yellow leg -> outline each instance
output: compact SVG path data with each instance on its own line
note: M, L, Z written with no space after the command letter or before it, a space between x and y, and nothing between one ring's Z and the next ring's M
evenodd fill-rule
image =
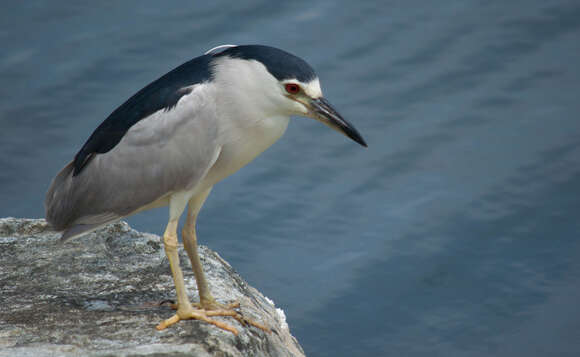
M162 322L157 326L157 330L162 330L182 320L193 319L201 320L238 335L237 329L225 323L209 318L213 316L229 316L234 318L243 325L252 325L265 331L270 332L268 328L245 317L235 309L240 307L238 302L225 305L220 304L211 296L198 253L195 226L197 215L211 188L200 195L190 200L189 205L187 220L182 233L184 246L191 261L200 296L199 309L194 309L187 296L182 272L180 268L177 247L177 232L178 218L183 209L178 199L176 205L170 205L170 220L164 234L164 241L165 249L170 265L175 285L177 297L177 311L174 316Z
M205 276L199 256L196 232L196 222L197 216L204 202L211 190L211 188L196 197L194 197L189 201L187 217L185 224L182 231L182 235L184 247L189 257L196 280L197 285L200 298L200 306L205 307L210 304L214 304L215 300L211 294Z
M183 309L188 310L192 308L188 297L185 290L185 286L182 272L179 264L177 232L178 218L169 222L163 237L164 239L164 243L165 251L169 261L171 270L173 276L176 292L179 307Z
M185 286L182 272L180 266L177 245L177 236L176 232L178 223L178 219L174 219L169 222L164 235L164 243L165 249L170 265L174 281L178 301L176 314L170 318L160 323L156 328L162 330L176 323L181 320L192 319L196 319L204 321L231 332L237 335L238 331L233 327L221 322L209 318L209 316L234 316L235 311L209 311L194 309L191 304L185 291Z

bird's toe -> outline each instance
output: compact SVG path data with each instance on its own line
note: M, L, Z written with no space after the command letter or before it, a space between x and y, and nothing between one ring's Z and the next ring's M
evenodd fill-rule
M247 317L243 316L241 312L237 310L240 306L238 301L228 304L221 304L214 301L209 307L203 308L191 308L177 309L177 313L170 318L163 321L157 326L157 330L163 330L181 320L187 320L191 319L203 321L230 332L238 336L238 330L234 327L224 322L212 318L217 316L228 317L232 317L244 326L253 326L269 333L272 331L269 328ZM194 305L201 305L198 303Z

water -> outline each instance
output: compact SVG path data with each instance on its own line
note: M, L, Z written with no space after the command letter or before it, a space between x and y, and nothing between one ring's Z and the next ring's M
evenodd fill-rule
M51 178L77 151L95 127L121 102L157 76L216 45L226 43L264 43L284 48L307 59L319 72L327 98L361 131L370 146L366 150L314 121L296 117L284 137L256 161L214 188L199 219L199 239L225 257L245 278L286 311L292 331L310 356L580 356L580 317L577 308L580 297L580 117L580 4L576 1L523 1L497 2L464 0L431 2L287 2L281 5L265 1L230 3L162 3L157 1L93 2L80 5L68 2L34 1L5 3L0 18L0 216L43 217L42 198ZM161 233L166 222L167 210L153 210L128 220L137 229Z

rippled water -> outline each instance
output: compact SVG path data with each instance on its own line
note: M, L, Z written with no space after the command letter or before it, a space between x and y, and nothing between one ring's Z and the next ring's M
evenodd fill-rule
M216 186L199 219L200 240L223 255L250 282L285 310L293 332L311 356L393 355L398 356L580 356L580 315L577 308L580 297L580 65L580 4L576 1L462 1L426 2L294 1L279 5L272 2L208 3L142 1L74 3L61 1L32 1L4 3L0 22L0 216L43 217L42 198L52 176L71 158L95 127L117 106L148 82L177 65L221 43L263 43L278 46L304 57L317 69L327 96L363 134L370 146L366 150L309 119L295 118L284 138L245 169ZM166 222L167 210L153 210L128 220L137 229L161 233Z

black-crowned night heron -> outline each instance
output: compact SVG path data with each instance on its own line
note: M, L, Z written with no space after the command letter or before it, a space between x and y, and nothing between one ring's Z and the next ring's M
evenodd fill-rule
M74 238L141 211L169 205L169 220L163 236L165 251L170 264L177 296L177 313L156 327L163 329L183 319L199 319L236 333L236 328L211 318L215 316L232 316L241 322L267 329L259 324L244 318L236 309L236 304L222 305L213 298L207 284L197 251L196 218L213 185L247 164L281 137L287 127L291 115L307 116L322 122L364 146L365 142L355 128L340 116L323 97L318 77L306 61L279 49L260 45L226 46L218 47L176 68L143 88L110 114L92 134L71 162L62 169L54 179L47 193L45 203L47 220L57 231L63 231L62 240ZM177 234L178 220L188 204L187 218L182 233L184 247L191 261L200 297L199 304L189 303L177 252L178 241Z

